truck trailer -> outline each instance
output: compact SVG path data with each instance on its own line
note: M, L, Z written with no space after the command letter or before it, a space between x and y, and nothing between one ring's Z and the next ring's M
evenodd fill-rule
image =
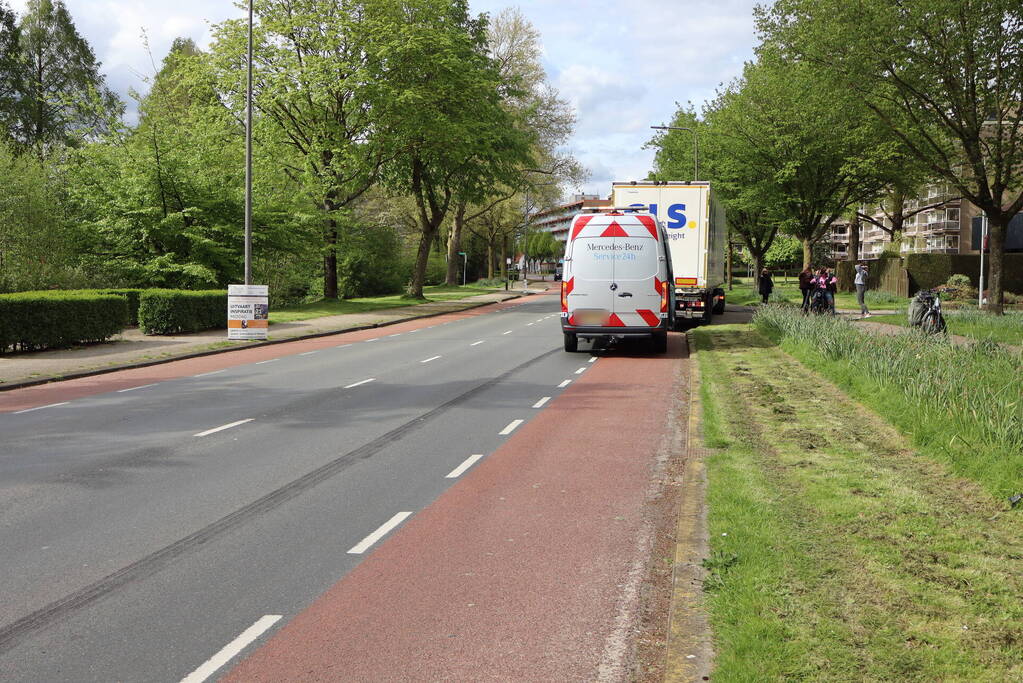
M719 204L708 182L635 181L612 183L612 206L636 208L647 211L656 217L664 232L669 247L672 276L674 317L676 328L710 321L712 313L722 313L725 307L724 274L724 263L727 234L724 209Z

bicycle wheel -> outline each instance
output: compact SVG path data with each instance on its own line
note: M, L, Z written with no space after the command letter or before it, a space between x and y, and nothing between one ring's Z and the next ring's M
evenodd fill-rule
M935 311L927 311L924 315L920 325L922 330L926 333L931 334L940 334L944 329L944 322L940 315Z

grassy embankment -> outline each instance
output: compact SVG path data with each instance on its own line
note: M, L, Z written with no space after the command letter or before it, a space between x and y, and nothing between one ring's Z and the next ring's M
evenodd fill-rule
M1023 311L1008 311L1002 316L993 316L977 309L965 310L947 310L943 312L950 333L980 340L986 340L1015 345L1023 345ZM908 319L905 311L892 315L871 316L870 321L901 326L908 326Z
M846 321L802 317L771 307L759 317L760 332L748 326L714 326L693 331L703 381L704 439L715 451L708 458L711 552L705 589L715 636L716 680L1023 680L1023 567L1020 512L1010 511L1002 496L1023 487L1023 376L1017 358L992 348L962 349L934 339L877 337L857 332ZM820 375L824 374L877 413L849 398Z
M323 300L270 311L270 323L293 322L327 316L383 310L414 305L421 302L404 299L400 293L391 295L340 300ZM424 287L424 295L428 301L447 301L497 291L496 289L479 287L471 285L465 287L457 286L439 285Z

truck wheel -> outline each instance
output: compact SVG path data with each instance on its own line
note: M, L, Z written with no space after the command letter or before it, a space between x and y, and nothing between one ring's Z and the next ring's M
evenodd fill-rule
M709 324L712 322L713 304L713 296L710 294L708 294L704 302L704 314L701 321L702 324Z
M713 308L713 314L721 314L725 312L725 306L726 302L725 297L725 291L720 288L714 290L713 295L715 302ZM720 300L716 298L720 296Z
M653 352L659 354L667 352L667 331L663 332L655 333L652 336L652 344Z
M572 333L564 332L564 350L567 352L576 352L578 349L578 339L576 334Z

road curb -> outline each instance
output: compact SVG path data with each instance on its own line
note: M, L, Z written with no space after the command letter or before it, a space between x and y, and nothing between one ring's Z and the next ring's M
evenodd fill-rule
M704 447L701 436L701 422L702 412L698 401L701 382L698 357L691 336L686 334L687 342L690 350L688 426L686 432L685 460L677 522L672 579L672 597L670 606L664 681L707 680L712 670L714 656L708 615L704 606L703 583L706 572L702 564L709 553L709 537L706 496L707 478L704 460L708 452Z
M126 370L149 367L178 361L268 346L276 345L345 333L385 327L414 320L425 319L474 309L518 299L534 293L529 292L514 295L500 301L483 302L456 309L423 314L396 320L318 332L281 339L250 343L242 345L189 353L166 358L69 373L64 375L46 377L7 383L0 382L0 392L10 391L30 387L111 373Z

